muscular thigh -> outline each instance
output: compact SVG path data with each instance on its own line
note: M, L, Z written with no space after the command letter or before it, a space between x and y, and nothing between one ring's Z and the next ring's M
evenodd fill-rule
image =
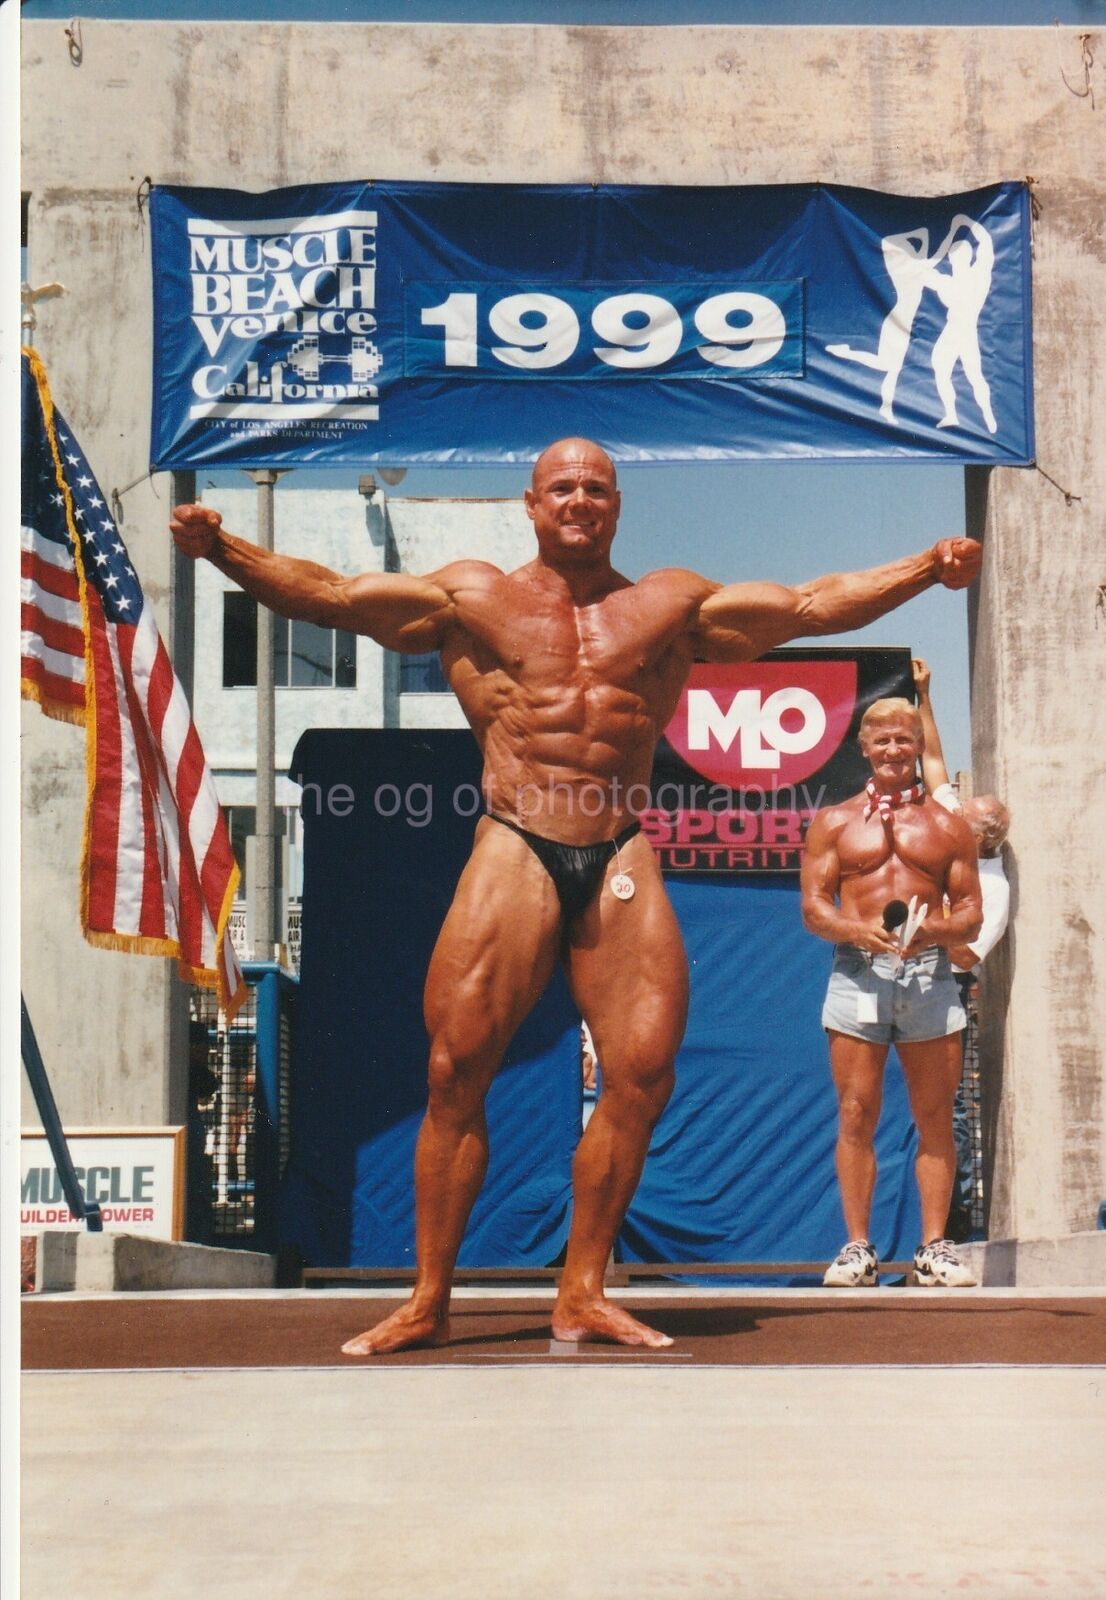
M671 1062L683 1037L688 1005L688 968L682 938L652 850L640 833L621 849L621 869L628 871L636 887L632 900L619 901L609 889L610 878L620 869L616 859L609 864L602 887L582 914L569 927L565 955L566 969L573 995L592 1032L605 1086L610 1086L622 1070L634 1071L636 1067L654 1068Z
M550 878L531 851L516 834L487 818L479 823L474 848L461 877L431 957L424 996L424 1011L428 1033L459 1058L488 1051L501 1053L551 977L560 947L560 907Z
M884 1071L889 1046L828 1029L828 1036L832 1076L839 1101L855 1100L869 1108L878 1110L881 1102Z
M896 1046L902 1065L914 1117L917 1122L935 1114L951 1116L953 1102L962 1072L962 1047L961 1034L956 1032L931 1040L908 1043L899 1041Z

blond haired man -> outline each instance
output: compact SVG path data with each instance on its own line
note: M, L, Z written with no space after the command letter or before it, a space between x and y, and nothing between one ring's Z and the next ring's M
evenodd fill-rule
M919 1138L915 1169L921 1205L923 1239L914 1257L918 1284L949 1287L969 1286L975 1280L943 1234L956 1165L951 1112L962 1065L959 1036L966 1018L950 968L949 948L966 946L980 931L981 900L974 842L968 825L928 796L916 773L925 742L917 709L906 699L883 699L868 707L858 737L872 775L860 794L817 813L808 834L802 876L802 914L808 930L836 944L835 958L823 1013L839 1107L836 1165L848 1239L823 1279L828 1286L874 1286L878 1281L878 1256L868 1236L876 1172L874 1136L879 1117L885 1061L892 1042L901 1061Z

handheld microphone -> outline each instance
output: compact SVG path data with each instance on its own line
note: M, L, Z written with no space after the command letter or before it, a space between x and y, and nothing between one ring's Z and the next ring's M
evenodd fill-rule
M906 903L900 899L892 899L886 905L882 914L882 924L885 931L891 932L900 927L907 921L911 910Z

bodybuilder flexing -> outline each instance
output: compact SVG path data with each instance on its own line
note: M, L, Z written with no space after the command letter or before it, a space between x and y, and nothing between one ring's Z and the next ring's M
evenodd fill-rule
M346 578L310 562L269 553L222 530L217 513L198 505L177 508L171 526L182 552L207 559L277 614L368 635L389 650L437 652L483 752L486 810L431 959L424 993L429 1042L429 1098L415 1157L417 1278L411 1297L396 1313L342 1347L348 1354L367 1355L448 1340L451 1277L466 1220L487 1168L484 1098L509 1041L562 958L576 1003L590 1024L603 1070L603 1093L574 1157L574 1216L552 1324L556 1338L660 1347L672 1341L603 1297L604 1267L644 1163L651 1132L668 1099L687 1008L687 968L680 935L651 850L634 817L634 791L644 807L655 742L670 719L693 660L747 661L790 639L860 627L935 584L962 589L979 572L980 545L960 538L867 572L824 577L793 588L762 582L723 586L683 569L663 569L631 583L609 561L621 505L613 462L590 440L558 440L538 457L524 503L538 542L535 559L510 574L482 561L459 561L426 576L382 572Z

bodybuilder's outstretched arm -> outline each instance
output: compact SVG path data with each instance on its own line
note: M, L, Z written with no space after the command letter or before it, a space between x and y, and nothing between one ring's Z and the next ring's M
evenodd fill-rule
M177 547L188 557L207 559L261 603L282 616L367 635L387 648L410 653L438 649L453 617L454 603L448 590L435 578L399 573L370 573L348 578L312 561L276 554L224 531L218 512L201 505L181 505L173 511L170 526Z
M828 575L794 587L765 583L742 583L719 587L698 607L698 645L709 659L719 661L749 660L796 637L819 636L862 627L938 583L953 590L967 587L979 573L982 547L976 540L955 538L941 541L930 550L861 572Z

